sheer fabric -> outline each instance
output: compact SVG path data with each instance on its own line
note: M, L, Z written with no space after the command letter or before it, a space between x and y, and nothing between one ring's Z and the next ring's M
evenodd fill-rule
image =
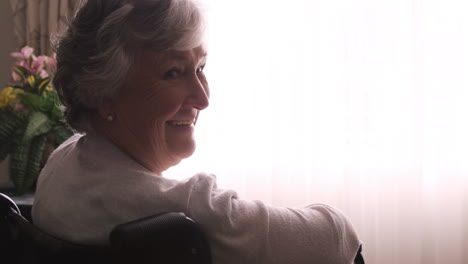
M236 189L243 198L260 199L275 205L291 206L317 202L327 203L342 209L355 225L363 242L363 253L368 263L468 263L468 223L468 16L468 2L463 0L359 0L355 1L339 0L290 1L270 0L211 0L208 6L210 17L209 58L206 70L212 93L210 107L201 113L196 129L198 146L195 155L167 172L167 177L184 178L199 170L217 174L220 187Z
M68 25L68 21L73 15L80 1L78 0L10 0L10 4L13 12L14 27L14 31L18 47L22 47L28 45L34 48L36 54L47 55L52 55L52 48L50 44L50 40L53 35L64 31Z

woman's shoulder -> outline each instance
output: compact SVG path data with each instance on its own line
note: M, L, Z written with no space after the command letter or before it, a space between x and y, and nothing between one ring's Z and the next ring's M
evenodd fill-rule
M75 134L73 135L62 143L53 151L49 157L49 159L54 158L58 156L60 156L67 152L71 149L75 147L76 142L78 142L83 135L84 134Z

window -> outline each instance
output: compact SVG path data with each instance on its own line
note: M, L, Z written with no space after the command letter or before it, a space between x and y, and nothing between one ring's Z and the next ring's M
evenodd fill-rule
M219 187L235 189L244 199L261 199L271 204L289 206L318 202L331 204L343 210L353 221L365 245L367 260L371 263L460 263L468 261L464 248L468 232L468 105L468 0L357 0L274 1L246 0L233 1L211 0L209 8L210 15L209 58L206 70L212 93L210 108L202 112L197 129L198 150L193 156L168 172L169 177L186 178L201 170L216 173Z

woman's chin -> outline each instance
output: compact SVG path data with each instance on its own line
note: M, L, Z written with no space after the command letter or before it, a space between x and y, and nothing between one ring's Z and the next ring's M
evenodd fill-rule
M196 144L194 140L192 138L190 139L182 140L174 143L168 146L170 152L173 157L180 160L185 159L189 157L194 153L196 148Z
M194 135L194 125L184 126L175 127L167 126L166 131L166 142L168 150L173 158L184 159L190 157L194 153L196 146Z

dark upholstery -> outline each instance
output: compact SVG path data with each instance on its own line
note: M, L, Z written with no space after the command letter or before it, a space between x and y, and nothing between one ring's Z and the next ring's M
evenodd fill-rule
M362 245L360 245L360 246L357 253L356 258L355 256L354 264L365 264L364 257L363 259L362 252Z
M113 249L116 250L118 258L123 263L144 263L148 259L156 259L161 263L180 263L203 264L211 263L210 248L201 231L193 220L180 213L167 213L156 217L152 216L117 226L110 234L110 239Z
M99 263L154 263L211 264L210 248L197 224L191 219L180 213L170 213L148 217L117 226L110 234L111 247L103 247L80 245L57 239L41 231L24 218L15 203L7 196L0 193L0 263Z

